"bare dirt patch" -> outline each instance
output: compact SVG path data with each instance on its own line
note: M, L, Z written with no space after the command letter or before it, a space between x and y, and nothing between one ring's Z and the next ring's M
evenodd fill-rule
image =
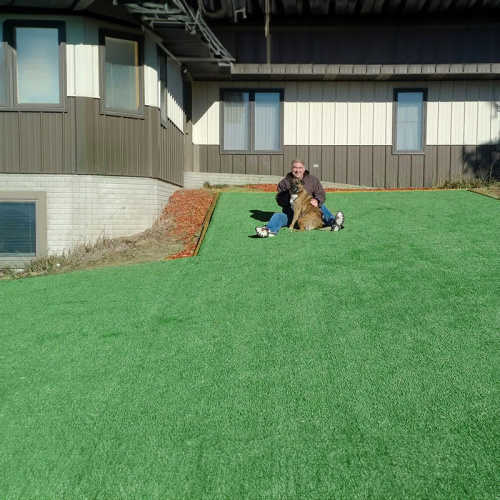
M487 196L500 200L500 183L496 183L486 187L469 189L471 190L470 191Z

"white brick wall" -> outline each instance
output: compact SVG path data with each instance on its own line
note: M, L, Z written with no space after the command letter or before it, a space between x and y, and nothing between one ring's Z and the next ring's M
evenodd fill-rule
M58 254L83 241L91 242L102 236L111 237L131 235L149 228L160 213L177 187L165 182L154 179L125 177L81 175L17 174L0 174L0 191L45 191L47 195L47 246L49 254Z
M212 186L219 185L224 185L237 186L249 184L276 184L283 178L280 176L260 175L221 173L195 172L184 172L184 188L199 189L207 182ZM324 188L351 189L373 189L375 188L361 186L328 182L321 181Z
M279 176L259 175L235 174L223 173L191 172L184 172L184 187L186 188L197 189L203 187L204 183L207 182L211 185L234 185L257 184L276 184L283 178Z

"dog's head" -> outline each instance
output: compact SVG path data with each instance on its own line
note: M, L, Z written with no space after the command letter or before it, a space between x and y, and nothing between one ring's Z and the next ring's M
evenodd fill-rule
M303 180L300 180L295 178L290 181L290 193L293 194L297 194L304 189L304 184Z

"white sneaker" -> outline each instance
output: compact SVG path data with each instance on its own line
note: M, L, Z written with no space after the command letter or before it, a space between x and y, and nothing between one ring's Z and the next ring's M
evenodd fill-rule
M256 227L255 230L256 234L260 237L263 238L272 237L276 236L276 233L271 232L266 226L261 226L263 227Z
M342 213L341 211L337 213L335 217L335 221L331 229L333 231L339 231L343 228L343 224L345 219L343 212Z

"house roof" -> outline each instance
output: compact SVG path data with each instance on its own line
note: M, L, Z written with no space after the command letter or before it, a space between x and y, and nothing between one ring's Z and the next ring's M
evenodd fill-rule
M200 0L206 16L213 20L234 20L232 21L257 20L263 17L268 12L273 18L273 22L280 21L290 22L293 17L302 22L306 19L316 19L321 16L323 22L339 22L365 19L366 20L412 17L418 16L422 18L441 16L458 16L476 14L486 15L499 10L500 4L499 0ZM198 4L197 0L191 0L193 8Z
M144 23L148 24L164 41L166 46L187 69L194 79L231 79L235 80L310 79L438 79L461 78L492 78L499 73L500 58L493 59L461 60L457 48L449 61L393 61L360 61L368 64L361 64L353 60L353 64L335 64L327 58L320 60L295 60L296 54L292 49L288 51L288 62L276 57L277 32L284 31L314 34L318 28L325 30L344 30L352 27L370 32L377 26L382 30L406 25L411 31L415 26L428 25L469 25L474 19L489 23L493 14L500 16L500 0L169 0L143 1L117 0ZM240 57L239 48L243 46L246 52L258 52L262 60L267 42L268 61ZM228 36L233 32L240 38L234 43L228 43ZM418 41L404 38L403 42L414 46ZM244 32L257 34L255 38L240 36ZM299 41L306 46L310 37L306 36ZM374 32L370 43L381 38ZM310 52L317 50L311 43ZM500 23L498 33L500 39Z
M366 31L377 26L381 29L406 26L410 29L422 25L433 26L481 23L491 26L495 21L499 34L500 0L0 0L0 6L15 11L30 6L30 13L51 9L79 11L127 22L140 23L160 37L167 52L181 64L194 79L353 79L390 79L489 78L499 76L498 55L487 60L441 61L403 61L402 65L395 61L354 61L352 65L330 60L295 60L293 50L288 55L290 60L282 61L270 57L270 35L276 34L272 43L276 43L280 31L316 33L319 26L324 30L338 30L354 28ZM241 57L234 44L228 43L228 36L252 31L257 34L261 59L267 42L268 61ZM252 51L252 37L240 39L239 46Z

